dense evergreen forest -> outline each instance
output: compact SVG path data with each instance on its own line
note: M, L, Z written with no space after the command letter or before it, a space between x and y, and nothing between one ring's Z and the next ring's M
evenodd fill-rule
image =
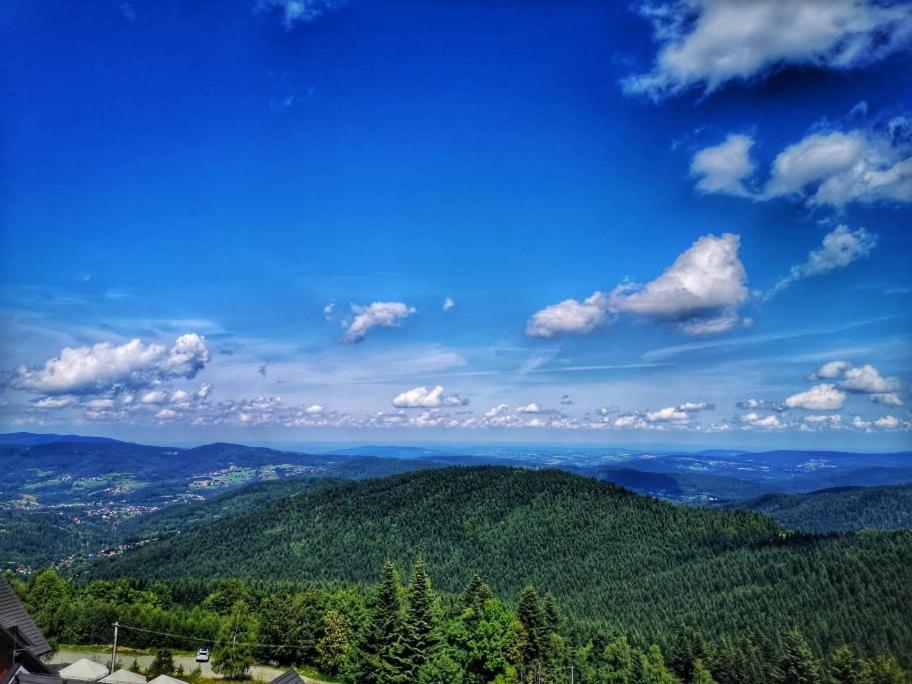
M337 486L282 499L98 563L85 577L183 578L370 583L387 558L403 569L423 557L440 590L458 594L476 572L484 576L497 597L513 597L529 582L550 593L575 625L591 624L626 633L643 643L662 642L669 631L686 622L711 638L741 638L752 632L774 635L798 626L816 651L823 653L846 641L866 653L881 651L902 655L912 650L912 531L817 536L787 532L769 518L753 512L687 508L642 496L603 482L562 472L483 467L428 471Z
M763 513L772 517L786 528L819 532L842 532L865 529L903 529L912 527L912 485L898 485L878 487L853 487L823 490L806 494L770 494L744 501L739 501L727 506L731 508L745 508Z
M856 645L840 644L823 653L817 652L799 631L782 622L775 631L751 630L740 636L710 639L690 625L678 625L651 641L638 634L604 626L580 626L560 610L554 596L527 585L507 601L497 598L482 578L475 574L458 595L435 592L424 561L417 561L404 587L392 563L384 565L378 585L350 585L188 580L95 580L84 583L67 582L49 569L24 581L8 578L53 643L108 643L113 621L121 621L120 645L158 650L158 656L145 674L174 673L170 649L194 649L203 645L213 647L213 669L232 678L241 678L252 662L313 666L344 682L372 684L537 684L541 683L718 684L907 684L910 680L899 659L885 652L865 651ZM199 673L176 672L194 683ZM129 656L119 665L130 667Z

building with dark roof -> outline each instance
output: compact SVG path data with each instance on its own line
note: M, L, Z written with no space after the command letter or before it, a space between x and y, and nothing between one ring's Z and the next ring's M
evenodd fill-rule
M304 684L304 680L300 676L294 669L289 669L272 680L269 684Z
M8 684L18 677L27 675L31 677L49 677L56 682L60 682L59 678L53 676L40 658L51 651L51 647L9 584L0 577L0 684ZM35 680L26 682L19 679L16 684L51 684L46 682Z

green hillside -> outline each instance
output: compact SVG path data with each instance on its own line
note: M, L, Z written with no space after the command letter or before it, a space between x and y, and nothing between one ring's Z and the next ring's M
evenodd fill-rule
M260 508L209 524L95 565L91 574L101 577L192 578L233 577L254 580L371 582L386 558L405 568L419 557L425 558L439 590L460 592L475 571L488 578L496 595L512 597L528 582L554 594L564 611L578 622L597 621L654 640L685 621L714 636L758 630L773 634L797 625L822 650L844 642L901 653L912 649L912 599L907 589L912 578L912 532L826 536L786 534L772 519L752 512L687 508L641 496L607 483L561 472L482 467L437 470L340 485L275 501Z
M901 529L912 528L912 485L833 489L798 495L772 494L727 504L727 509L743 508L763 513L772 517L786 528L819 532L842 532L869 529Z

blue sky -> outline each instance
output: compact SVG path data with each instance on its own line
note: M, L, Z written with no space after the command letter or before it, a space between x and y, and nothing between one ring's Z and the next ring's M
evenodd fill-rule
M0 146L0 425L11 430L65 430L155 441L555 441L904 449L911 448L912 311L912 4L836 0L793 7L774 0L708 0L650 5L589 1L505 2L249 0L205 4L176 0L100 0L54 6L14 0L0 7Z

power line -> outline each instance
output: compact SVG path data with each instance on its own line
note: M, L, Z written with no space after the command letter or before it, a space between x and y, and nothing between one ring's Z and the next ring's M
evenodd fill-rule
M140 632L175 638L184 640L210 644L226 644L231 640L223 640L198 637L154 630L128 625L123 623L119 623L119 628ZM277 649L292 648L295 646L288 644L267 644L255 642L231 642L235 645L250 646L265 648L270 648Z

